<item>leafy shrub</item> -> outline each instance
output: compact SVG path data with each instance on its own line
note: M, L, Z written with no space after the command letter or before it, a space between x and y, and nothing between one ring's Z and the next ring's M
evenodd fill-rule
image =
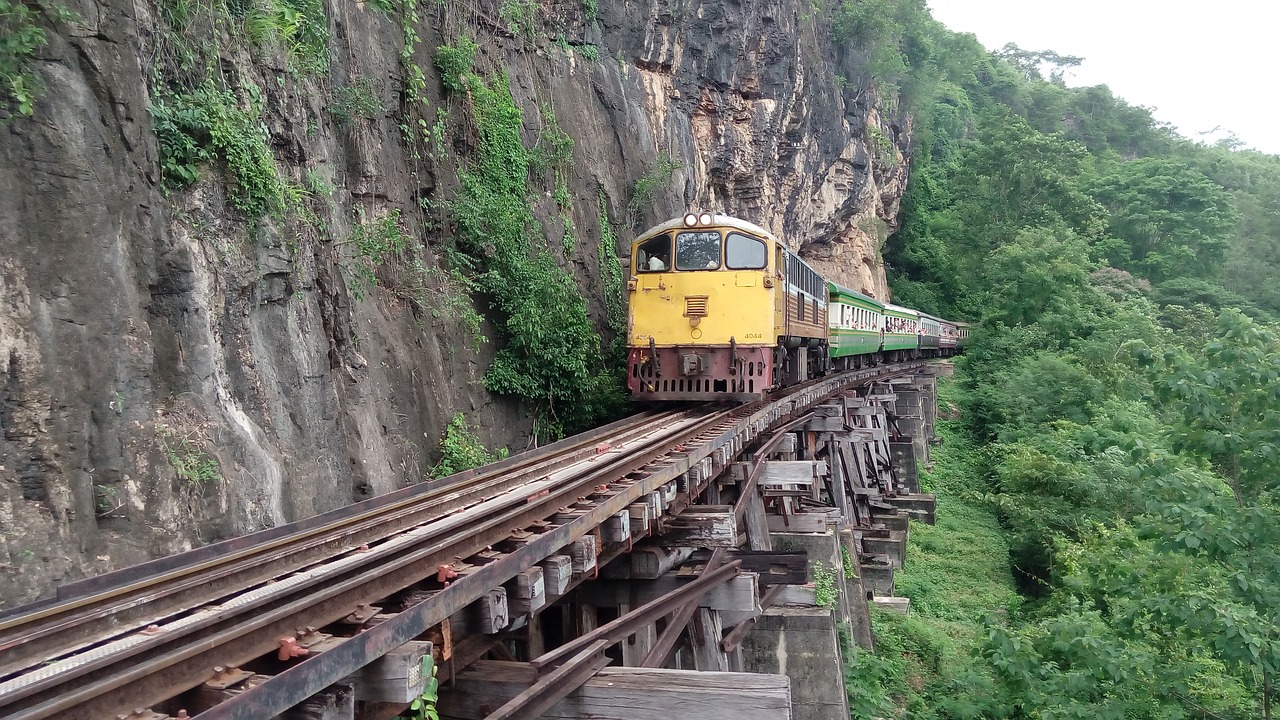
M361 299L374 287L378 285L376 270L398 254L404 253L409 247L411 239L401 226L399 209L395 209L380 218L369 220L362 209L357 209L357 222L354 227L349 241L354 249L354 262L349 266L352 278L351 290L356 299Z
M280 177L269 144L269 134L261 121L262 99L256 88L249 87L247 108L241 107L234 93L208 82L192 92L175 94L157 99L149 108L160 144L162 173L167 187L171 189L186 187L198 179L200 165L215 158L225 163L229 182L229 201L250 218L257 218L269 212L282 212L300 192Z
M441 75L441 80L447 90L451 92L462 92L467 88L466 77L472 70L478 45L468 37L462 36L455 45L441 45L436 48L434 62Z
M644 209L653 202L657 192L669 184L675 171L683 167L681 163L669 154L664 153L659 155L653 166L635 183L627 208L627 224L634 228L642 216Z
M244 21L246 33L255 42L262 45L279 43L285 51L292 66L304 74L319 75L329 68L329 30L322 0L257 0L249 9Z
M504 0L499 13L500 17L507 22L511 32L518 36L523 36L532 40L536 35L537 23L536 17L539 7L537 0Z
M466 422L462 413L456 413L447 426L440 446L441 460L429 470L432 477L439 478L491 463L506 456L505 448L495 455L489 452L479 440L475 433Z
M46 44L47 40L44 30L36 25L37 12L20 0L0 0L0 85L4 89L6 104L16 109L20 114L30 116L34 111L34 104L40 85L30 66L34 53Z
M484 380L489 391L518 397L533 407L548 438L588 426L604 413L621 406L619 377L610 370L601 370L600 339L587 316L585 303L573 278L557 264L549 249L535 240L537 223L530 207L527 186L531 162L530 152L521 142L522 117L508 89L506 77L499 77L492 88L473 76L469 90L479 140L475 157L460 174L461 190L450 206L458 226L458 248L476 270L476 287L489 300L503 344Z
M330 104L325 108L342 124L350 124L356 119L374 119L386 109L378 98L377 87L372 79L366 78L349 85L335 87L332 91Z

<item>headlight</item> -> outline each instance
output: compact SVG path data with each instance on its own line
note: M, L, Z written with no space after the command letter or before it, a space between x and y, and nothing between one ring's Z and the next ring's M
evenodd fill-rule
M708 213L702 213L698 219L702 225L708 226L712 224L713 216Z
M697 224L698 218L696 214L690 213L684 217L684 222L686 226L693 226Z

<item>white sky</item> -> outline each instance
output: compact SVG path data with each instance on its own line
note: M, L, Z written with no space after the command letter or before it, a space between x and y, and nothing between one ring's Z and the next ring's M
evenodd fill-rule
M953 31L973 33L986 48L996 50L1010 41L1029 51L1052 50L1060 54L1084 57L1085 62L1064 77L1071 86L1106 85L1131 104L1151 108L1156 119L1173 124L1182 136L1201 141L1200 132L1222 127L1210 140L1234 132L1246 147L1280 155L1280 0L1217 0L1195 3L1182 0L926 0L934 17Z

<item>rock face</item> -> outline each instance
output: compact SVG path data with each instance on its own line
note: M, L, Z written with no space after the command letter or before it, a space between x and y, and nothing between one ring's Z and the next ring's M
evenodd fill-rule
M448 222L436 208L455 193L469 138L461 103L445 94L431 60L434 48L468 34L481 44L476 69L492 77L505 68L531 146L548 109L575 143L569 183L578 245L567 261L597 321L604 315L604 287L597 270L601 203L625 243L642 227L693 208L731 213L770 228L837 281L882 298L888 296L878 250L893 226L905 182L909 124L881 117L868 93L837 86L837 54L808 3L639 0L623 3L522 4L536 23L514 34L498 3L424 5L416 30L421 37L407 65L399 59L404 40L401 14L378 10L384 3L325 0L330 68L317 76L291 72L280 51L252 45L239 23L215 24L218 68L261 87L263 121L282 176L311 191L307 221L294 216L249 222L229 205L226 175L209 165L190 189L162 191L159 147L151 112L156 73L166 61L160 8L150 0L78 0L73 21L51 24L32 65L46 89L31 118L11 117L0 132L0 608L48 595L58 583L326 510L420 480L430 470L443 427L456 412L464 413L488 445L525 449L533 422L516 403L488 394L481 383L494 345L479 343L445 302L429 313L388 287L358 289L352 281L351 238L360 222L399 210L420 246L412 251L429 270L438 266ZM425 73L424 99L443 122L452 152L423 154L404 141L406 66ZM368 117L338 118L336 88L360 85L377 101ZM557 212L550 200L532 199L551 236ZM406 270L393 264L377 269L384 281ZM451 286L442 280L426 290L444 298Z

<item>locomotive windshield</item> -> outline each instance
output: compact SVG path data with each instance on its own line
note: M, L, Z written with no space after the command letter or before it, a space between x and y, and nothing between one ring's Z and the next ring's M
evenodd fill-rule
M735 232L731 232L727 235L725 255L726 267L737 270L761 269L767 265L767 252L765 243L757 239Z
M692 231L679 233L676 238L676 270L697 270L716 269L720 268L721 244L721 234L717 231Z
M659 272L669 270L671 265L671 239L669 234L663 234L654 237L640 244L637 251L636 262L636 272L640 273L651 272Z

